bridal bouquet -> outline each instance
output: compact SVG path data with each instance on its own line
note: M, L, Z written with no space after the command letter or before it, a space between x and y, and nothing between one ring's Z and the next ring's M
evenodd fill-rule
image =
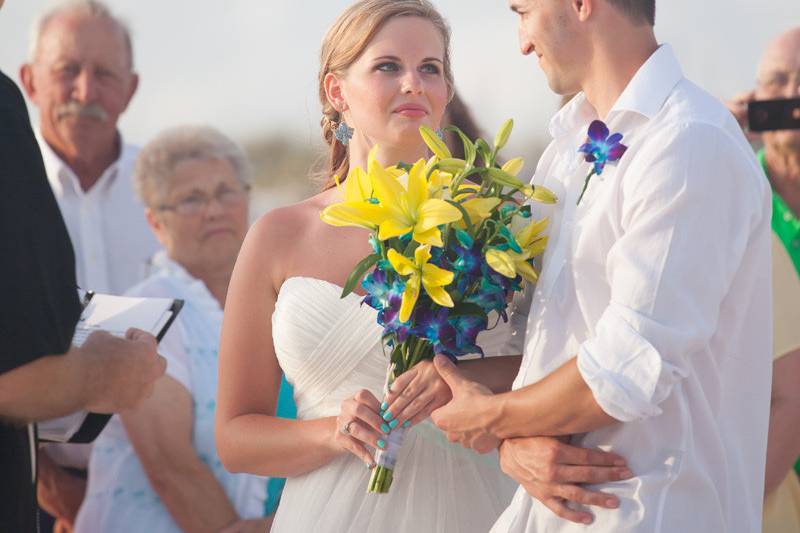
M336 180L344 201L328 206L321 214L322 221L335 226L359 226L373 231L369 238L373 252L357 264L345 284L342 297L352 292L360 278L367 295L362 302L378 310L378 323L383 327L382 340L390 361L386 390L397 376L438 352L453 358L469 354L484 354L476 342L477 335L501 319L507 320L506 308L513 293L522 289L522 280L536 281L538 275L531 261L545 250L547 220L532 220L530 200L553 204L557 198L548 190L523 183L516 176L523 166L523 160L515 157L501 166L497 163L498 151L505 145L514 123L510 120L504 124L491 147L484 139L470 140L456 127L447 128L460 136L464 146L465 159L453 158L445 143L427 126L419 130L434 157L411 164L400 163L385 169L376 159L376 147L370 153L367 170L353 167L343 185ZM367 492L387 493L392 482L397 454L404 438L405 427L392 429L386 448L378 451Z

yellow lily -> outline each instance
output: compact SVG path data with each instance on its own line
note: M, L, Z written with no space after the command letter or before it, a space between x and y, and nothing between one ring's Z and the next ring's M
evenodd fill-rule
M319 216L326 223L333 226L345 227L347 226L362 227L373 231L377 229L384 218L383 210L377 205L373 205L366 203L359 205L342 202L341 203L333 204L325 208Z
M496 150L498 150L504 147L511 133L514 124L513 119L508 119L501 127L494 139L494 143Z
M538 274L530 263L531 256L526 252L519 254L510 250L504 251L493 248L486 252L486 257L487 264L494 270L504 276L512 279L519 275L528 281L532 282L536 282L538 278Z
M526 185L522 190L524 195L540 203L549 204L553 204L557 202L557 196L550 190L543 186L536 186Z
M343 187L336 176L337 186L345 200L328 206L320 214L321 219L328 224L335 226L351 226L362 227L374 231L385 218L383 209L378 205L369 201L372 195L371 177L360 168L356 167L350 171Z
M447 172L435 170L430 175L428 182L428 191L429 197L436 198L440 198L449 197L449 188L452 181L453 175Z
M474 225L479 223L491 216L491 211L501 203L501 198L472 198L462 203L462 207L466 210L470 218L470 222ZM459 227L466 227L465 221L463 220L458 222Z
M441 159L448 159L452 158L451 152L447 147L443 140L439 138L431 128L427 126L421 126L419 129L421 135L425 143L434 155Z
M540 234L549 224L548 219L543 219L532 223L515 234L515 239L522 249L522 253L518 253L511 250L490 249L486 254L487 264L495 271L508 278L514 278L518 275L531 282L537 282L538 274L531 264L530 259L542 253L546 247L548 237Z
M547 237L540 234L545 230L549 224L549 219L545 218L538 221L533 222L519 231L515 233L515 239L520 246L525 251L537 252L530 255L534 256L544 250L544 245L539 249L542 240L546 241Z
M408 173L408 186L405 190L398 180L375 162L370 170L373 181L375 196L380 202L384 217L379 226L378 239L385 240L412 232L413 239L419 243L440 246L444 245L438 225L457 221L463 217L457 208L443 200L429 197L428 184L424 176L425 160L419 160Z
M385 218L384 211L373 196L373 176L359 167L355 167L349 172L343 186L340 182L338 176L334 177L339 191L344 201L326 207L321 214L321 219L328 224L335 226L351 226L362 227L375 231ZM370 151L368 157L368 168L377 168L377 153L379 148L376 144ZM403 174L402 170L395 167L390 167L384 170L390 175L396 178Z
M508 161L502 165L502 170L508 173L513 176L517 176L524 166L525 162L523 158L519 157Z
M413 262L393 249L388 250L387 258L396 272L402 276L408 276L403 294L399 316L400 322L407 322L419 297L421 285L435 303L445 307L454 307L454 301L443 287L448 285L454 280L454 274L429 263L431 245L421 245L415 251Z

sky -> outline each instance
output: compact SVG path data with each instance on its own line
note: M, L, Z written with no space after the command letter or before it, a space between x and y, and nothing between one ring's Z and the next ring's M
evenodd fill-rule
M210 123L241 142L272 136L284 136L296 142L318 144L320 111L316 82L319 45L329 25L350 1L334 0L107 0L107 4L132 26L137 67L141 77L140 89L122 120L121 129L126 139L140 144L165 127L186 123ZM516 16L508 9L506 0L433 0L453 29L453 63L457 87L485 131L490 134L507 118L514 117L517 127L509 147L509 154L521 148L522 143L545 142L547 123L559 100L550 92L534 58L521 56L517 47ZM720 98L727 98L752 86L761 51L772 37L800 22L797 0L659 0L656 31L659 41L672 44L687 76ZM27 58L29 30L37 15L53 2L48 0L7 0L0 13L0 35L4 36L0 54L0 68L18 82L18 68Z

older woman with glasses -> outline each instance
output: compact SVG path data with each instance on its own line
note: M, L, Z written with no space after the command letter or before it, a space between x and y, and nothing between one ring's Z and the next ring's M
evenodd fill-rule
M157 381L153 395L138 408L114 417L94 446L90 462L87 496L76 520L75 532L138 531L151 533L170 532L266 531L271 521L264 518L267 478L226 472L219 459L214 442L214 418L217 383L217 357L224 304L233 267L248 226L249 166L240 148L216 130L206 127L181 127L163 132L141 151L135 173L137 191L145 205L147 220L165 250L154 257L152 275L128 293L137 296L182 298L186 304L158 350L169 361L166 375Z

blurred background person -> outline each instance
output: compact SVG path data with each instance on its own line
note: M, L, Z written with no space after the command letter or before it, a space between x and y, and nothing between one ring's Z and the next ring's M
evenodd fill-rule
M146 261L159 247L147 225L141 205L133 192L132 175L137 149L125 143L116 125L138 88L138 77L134 70L132 43L129 30L103 3L92 0L68 0L57 3L40 17L33 27L28 62L20 68L20 78L29 99L39 110L38 138L48 179L57 200L75 250L77 282L81 288L103 293L120 294L144 278ZM68 525L73 522L85 490L85 470L91 445L59 444L46 446L41 458L40 500L44 509Z
M232 270L248 226L248 193L250 186L250 167L240 147L216 130L208 127L179 127L163 132L141 150L135 173L135 189L146 206L147 221L165 250L154 256L152 275L127 293L135 296L181 298L186 304L159 347L168 362L166 375L157 381L153 396L139 407L114 417L95 443L90 460L88 490L75 525L75 532L218 532L229 525L232 531L266 531L271 521L263 518L267 479L253 475L228 473L219 460L214 441L214 418L217 383L217 357L224 305Z
M773 239L774 347L773 384L765 485L764 528L765 533L800 532L800 485L796 470L800 470L800 461L792 468L800 453L800 344L800 226L800 129L769 131L759 134L749 132L750 140L764 144L758 152L759 161L773 188ZM748 130L747 105L753 101L800 98L800 26L780 35L768 45L759 64L756 88L743 93L727 103L744 129Z
M145 220L142 206L133 192L132 175L138 148L126 143L118 128L118 121L127 108L138 87L139 79L135 71L132 44L129 30L103 3L93 0L69 0L59 3L38 20L33 29L29 62L21 67L20 76L28 97L39 110L38 134L48 176L76 249L78 283L85 289L120 294L144 278L146 262L159 248Z

